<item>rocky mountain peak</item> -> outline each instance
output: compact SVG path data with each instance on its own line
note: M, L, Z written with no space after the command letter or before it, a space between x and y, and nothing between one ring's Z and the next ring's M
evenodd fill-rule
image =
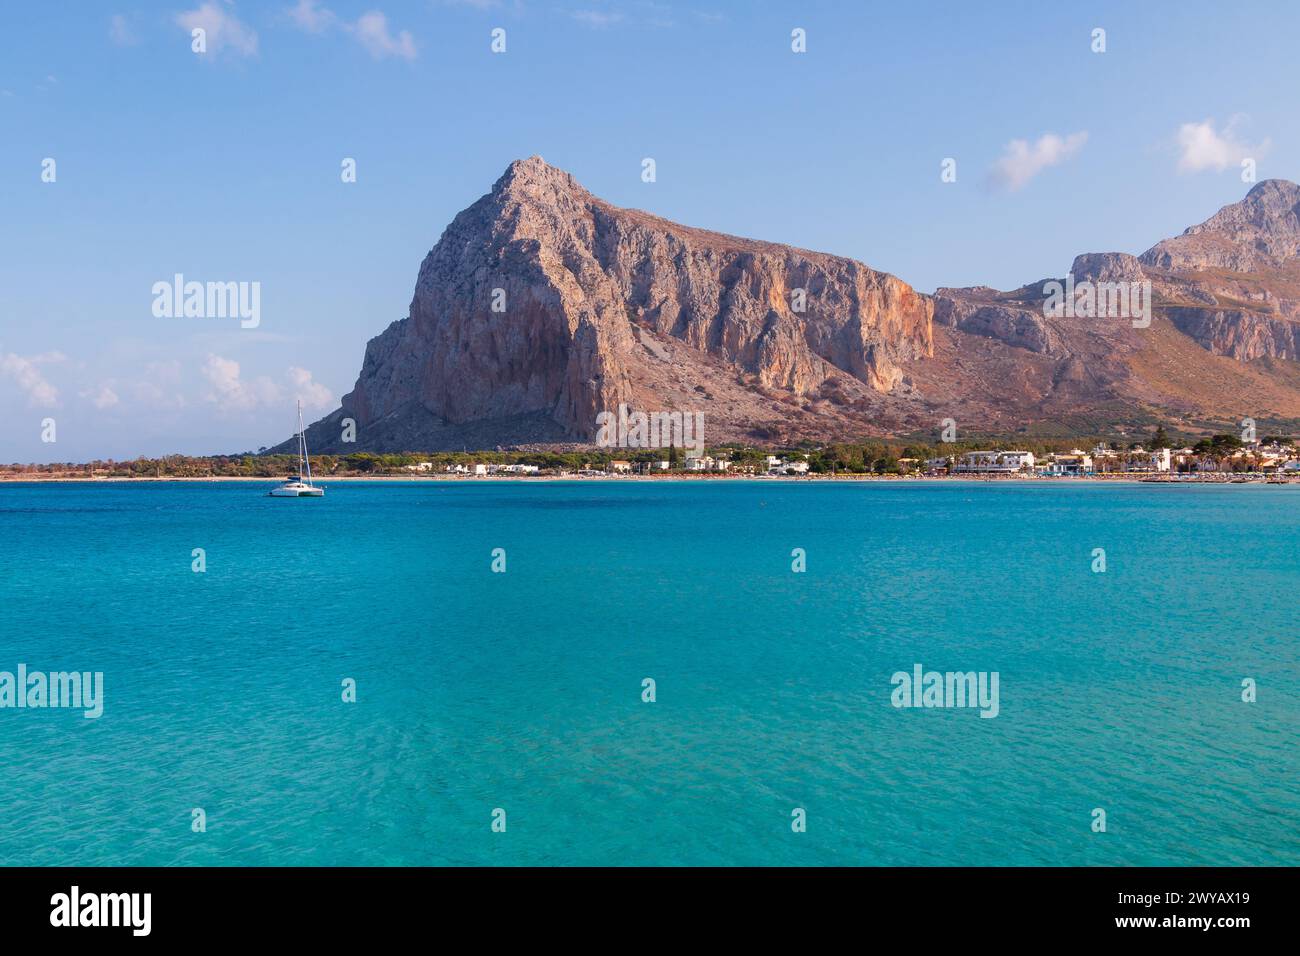
M1124 282L1141 281L1144 277L1139 260L1132 255L1116 252L1079 254L1073 261L1070 272L1077 282L1087 281L1098 282Z
M541 156L535 155L528 158L513 161L493 186L490 196L499 200L504 199L529 200L544 202L553 201L558 194L574 194L586 197L591 196L570 173L564 170L546 163Z
M754 427L755 389L786 394L805 404L824 392L870 407L876 396L908 388L898 364L931 353L933 303L902 281L849 259L692 228L599 200L567 173L536 156L512 162L490 192L456 216L421 265L409 314L370 343L356 387L343 400L343 411L384 442L419 448L458 443L467 429L496 443L594 436L598 414L626 404L651 410L707 411L713 422L727 415L740 428ZM724 391L735 392L735 401L700 407Z
M1206 268L1220 268L1238 272L1252 272L1276 267L1300 255L1300 186L1287 180L1271 179L1256 184L1242 200L1224 207L1203 223L1189 227L1182 235L1158 243L1140 257L1143 264L1162 269L1202 270Z
M1282 219L1287 217L1294 223L1300 198L1300 185L1285 179L1268 179L1260 182L1253 187L1242 201L1236 205L1259 211L1266 219Z
M310 428L310 446L323 453L474 448L593 440L598 415L618 409L705 414L707 442L746 441L783 444L925 430L950 416L969 428L1012 429L1047 420L1095 430L1098 417L1128 423L1152 414L1238 417L1245 406L1300 419L1300 392L1294 372L1251 363L1300 357L1300 222L1300 186L1279 179L1259 183L1241 200L1139 257L1116 252L1080 254L1071 267L1076 282L1152 282L1154 321L1140 328L1126 317L1048 316L1043 307L1044 279L1005 293L984 286L920 294L905 282L852 259L685 226L638 210L616 207L585 190L570 174L535 156L512 162L489 191L456 216L420 265L409 313L369 342L357 383L336 411ZM341 444L340 425L354 419L358 444Z
M1254 186L1243 200L1225 207L1205 222L1187 229L1183 235L1217 234L1234 241L1243 242L1274 240L1292 246L1292 251L1282 254L1293 255L1295 239L1300 235L1300 186L1287 180L1273 179L1263 181Z

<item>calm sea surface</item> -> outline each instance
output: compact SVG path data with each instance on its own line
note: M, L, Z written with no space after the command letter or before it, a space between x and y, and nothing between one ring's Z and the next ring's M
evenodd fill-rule
M0 710L0 864L759 864L1300 864L1300 487L1171 487L1082 483L481 482L332 483L324 500L270 500L258 484L0 484L0 669L103 671L105 714L93 721L74 710ZM975 709L894 709L890 675L919 663L928 669L999 672L1000 716L982 720ZM807 832L791 832L791 809L806 809ZM1241 701L1243 678L1257 681L1258 702ZM192 549L205 548L207 572L191 572ZM341 702L343 679L356 679L357 703ZM490 571L494 548L506 549L506 574ZM493 808L507 811L507 832L491 832ZM191 832L194 807L206 810L207 833ZM657 702L641 702L644 677L657 681ZM1107 833L1092 833L1093 808L1106 810ZM1105 548L1107 572L1092 573L1093 548ZM794 548L806 551L807 572L791 573Z

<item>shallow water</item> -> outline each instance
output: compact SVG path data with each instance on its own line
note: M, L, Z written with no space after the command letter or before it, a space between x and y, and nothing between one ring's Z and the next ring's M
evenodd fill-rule
M248 483L0 484L0 669L103 671L104 716L91 721L73 709L0 709L0 864L877 864L1300 864L1300 797L1297 786L1300 487L1103 485L1094 483L468 482L334 483L323 500L272 500ZM982 720L975 708L898 709L891 705L892 673L925 669L999 672L999 716ZM342 679L357 680L357 703L341 702ZM507 573L490 571L493 548L506 549ZM806 809L807 833L791 832L792 809ZM192 548L206 549L206 573L191 572ZM207 832L191 832L191 810L206 810ZM1107 833L1092 833L1093 808L1106 810ZM792 549L806 550L807 572L792 573ZM1258 701L1242 702L1242 679L1257 681ZM1105 548L1107 572L1092 573L1093 548ZM491 832L492 810L506 810L507 832ZM645 677L656 680L656 703L641 702Z

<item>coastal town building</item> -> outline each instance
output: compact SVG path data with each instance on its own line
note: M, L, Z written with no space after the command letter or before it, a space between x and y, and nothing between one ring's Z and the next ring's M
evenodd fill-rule
M1070 453L1052 455L1044 471L1047 475L1079 477L1093 474L1093 456L1078 449L1073 449Z
M788 475L793 474L800 475L808 473L809 465L806 460L788 460L769 455L766 459L766 473L772 475Z
M695 472L725 472L730 468L731 462L724 458L716 458L706 455L704 456L689 456L685 462L685 470Z
M1147 451L1139 446L1131 450L1124 457L1120 470L1130 473L1162 473L1171 471L1172 454L1169 448Z
M657 461L642 461L634 464L633 469L637 474L651 474L670 471L671 463L667 460L659 460Z
M1010 474L1032 470L1035 462L1033 453L1026 451L976 451L961 455L954 470L958 473L973 474Z
M1102 443L1098 443L1091 451L1094 473L1102 474L1121 471L1122 458L1120 452Z

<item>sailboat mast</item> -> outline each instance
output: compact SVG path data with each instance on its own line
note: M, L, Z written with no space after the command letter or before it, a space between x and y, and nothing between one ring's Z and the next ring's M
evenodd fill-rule
M310 485L311 481L310 465L305 438L305 430L301 408L301 400L297 403L299 423L300 453L299 474L301 479L303 475L304 466L306 471L306 483Z

